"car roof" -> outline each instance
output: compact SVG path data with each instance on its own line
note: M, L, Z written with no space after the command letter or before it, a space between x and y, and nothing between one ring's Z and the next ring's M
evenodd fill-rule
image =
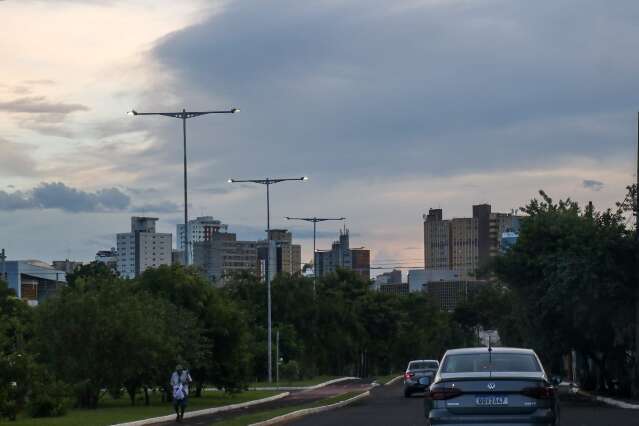
M425 362L435 362L439 363L439 361L434 359L425 359L421 360L413 360L409 361L409 365L410 363Z
M473 348L465 348L453 349L446 351L444 356L448 355L465 354L469 354L488 353L488 347L475 347ZM535 355L535 352L531 349L523 348L501 347L492 347L492 353L513 353L528 354Z

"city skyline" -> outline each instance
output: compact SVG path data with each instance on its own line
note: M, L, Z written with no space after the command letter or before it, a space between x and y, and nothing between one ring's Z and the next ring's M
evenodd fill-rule
M6 72L0 85L0 180L0 243L10 259L92 259L96 251L115 246L115 236L135 214L159 217L158 232L173 232L182 219L180 133L173 122L132 120L124 114L129 109L239 106L243 112L235 118L190 123L190 217L209 215L223 219L247 240L264 236L262 189L234 187L224 183L239 170L260 177L281 172L312 177L305 185L280 187L273 195L272 226L289 228L303 247L302 259L312 259L312 236L306 227L288 225L283 217L316 214L346 216L358 235L358 243L371 248L371 264L388 259L408 261L422 257L422 215L430 208L443 208L452 218L465 216L469 205L489 202L497 212L519 208L543 188L555 199L567 197L605 209L624 197L624 186L633 182L636 74L639 60L635 58L639 37L633 18L639 8L633 1L614 9L586 0L578 10L557 3L533 6L496 1L475 5L465 2L408 2L402 7L380 2L319 3L313 7L280 0L267 5L247 2L104 1L100 2L0 2L0 9L7 18L7 36L0 41ZM328 225L318 233L318 249L329 247L340 227ZM308 29L308 37L292 37L301 26ZM28 19L33 29L27 36L20 29ZM227 54L230 50L243 52L242 58ZM43 49L44 39L57 49Z

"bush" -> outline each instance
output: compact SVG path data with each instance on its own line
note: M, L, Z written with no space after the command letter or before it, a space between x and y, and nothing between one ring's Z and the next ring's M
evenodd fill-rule
M283 378L288 381L293 381L299 379L299 366L297 361L292 360L284 364L280 368L280 373Z
M66 414L68 406L68 395L70 390L68 386L58 381L53 381L46 383L35 383L27 405L27 410L32 417L56 417Z

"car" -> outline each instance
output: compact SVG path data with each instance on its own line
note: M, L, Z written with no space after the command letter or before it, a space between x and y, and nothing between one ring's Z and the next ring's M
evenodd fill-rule
M520 426L533 425L558 426L560 421L560 414L557 390L549 380L536 353L532 349L491 347L448 350L444 355L433 382L425 393L425 412L427 425L516 425Z
M410 361L404 374L404 396L408 398L415 392L422 392L431 384L436 372L439 367L439 362L436 360L415 360Z

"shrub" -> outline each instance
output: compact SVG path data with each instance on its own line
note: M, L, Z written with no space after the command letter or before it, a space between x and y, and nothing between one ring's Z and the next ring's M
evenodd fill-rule
M289 381L293 381L299 379L299 366L297 361L291 360L284 364L280 368L281 376L285 379Z
M66 414L68 406L68 395L70 391L69 387L61 382L57 381L51 381L47 383L34 383L31 395L27 404L27 410L32 417L56 417Z

